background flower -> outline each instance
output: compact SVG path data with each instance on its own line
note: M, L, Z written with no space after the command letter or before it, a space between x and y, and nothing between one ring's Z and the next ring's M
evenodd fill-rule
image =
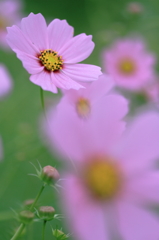
M64 20L55 19L47 26L44 17L40 13L36 15L32 13L27 17L22 19L20 28L14 26L8 29L8 33L7 40L12 50L16 52L18 58L22 61L23 65L31 75L30 80L34 83L40 86L45 90L51 91L55 93L57 92L57 87L64 89L78 89L84 87L75 81L91 81L96 80L101 73L100 68L96 66L87 64L76 64L79 62L87 58L93 50L94 44L92 41L92 36L88 36L84 33L73 37L73 28Z
M109 76L105 75L101 75L98 80L86 86L86 88L78 91L72 90L67 91L62 98L57 106L53 106L48 112L46 120L44 122L44 126L45 132L48 138L49 144L53 150L55 145L61 154L67 152L69 157L73 158L75 156L71 156L72 148L77 149L78 134L89 135L90 130L92 135L91 129L94 129L94 133L96 134L96 139L95 137L91 140L95 145L99 145L99 149L102 143L98 144L98 138L103 138L103 143L105 147L106 144L108 148L120 135L125 128L125 124L122 119L128 111L128 102L125 98L118 94L111 91L113 83ZM80 158L84 151L84 150L75 152L76 158ZM84 149L90 144L84 140L82 144ZM99 117L102 120L99 123ZM70 148L70 153L69 155L69 150Z
M143 88L147 83L151 82L154 77L154 72L155 58L152 54L148 52L143 41L136 39L123 39L116 41L112 46L112 47L108 49L108 48L103 51L103 61L104 71L108 73L113 77L115 82L117 86L134 91L137 91Z
M157 240L159 236L159 219L156 215L152 213L148 207L159 203L159 172L155 167L157 158L159 157L159 150L158 146L159 138L159 114L152 112L147 112L136 116L118 142L108 147L106 138L110 136L105 135L105 148L103 144L103 138L98 135L94 135L94 128L90 134L84 136L82 131L76 135L75 143L72 149L68 148L65 153L75 157L72 159L76 170L69 169L63 176L62 189L62 206L64 207L71 231L73 231L75 237L80 240L96 240L98 237L100 240L111 239L115 236L125 240L137 240L146 239ZM77 151L83 154L80 161L76 155ZM98 144L94 145L94 138L98 139ZM99 123L97 129L103 119L98 119ZM66 143L61 141L61 146ZM102 145L99 151L99 144ZM103 131L105 130L103 124Z
M8 47L8 45L6 41L6 33L7 35L6 27L10 26L19 22L21 17L22 1L16 0L1 0L0 3L0 43L1 47L9 48Z
M12 85L12 80L10 75L8 71L4 65L0 64L0 98L4 97L7 94L11 91L12 87L13 83Z

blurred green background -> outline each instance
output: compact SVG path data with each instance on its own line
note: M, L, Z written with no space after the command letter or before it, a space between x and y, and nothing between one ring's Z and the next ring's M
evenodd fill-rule
M49 165L55 166L60 170L62 166L56 157L52 155L45 145L40 133L40 118L42 115L42 108L40 98L40 88L29 81L29 75L22 66L21 62L17 59L15 54L11 51L4 51L0 48L0 62L5 64L13 78L14 82L14 88L11 94L7 97L0 101L0 134L3 140L4 154L3 160L0 164L0 240L10 239L15 229L20 224L14 219L12 219L12 214L11 208L18 210L26 199L34 198L41 186L41 183L37 178L27 175L35 172L30 162L37 164L37 159L42 166ZM142 7L142 11L138 14L133 14L128 11L128 5L131 1L123 0L118 1L106 0L24 0L23 16L27 16L30 12L37 13L42 13L49 23L54 18L66 19L75 29L75 35L82 33L91 34L96 45L94 53L84 62L94 64L101 65L101 52L104 47L110 45L116 38L128 36L139 36L145 39L149 50L155 53L158 59L159 53L159 0L146 0L138 1ZM61 213L58 203L58 194L47 186L39 202L43 205L50 205L54 206L58 213ZM41 239L42 223L35 223L28 232L22 239L29 240ZM44 94L46 105L59 98L59 95L55 95L46 91ZM46 240L53 239L49 224L46 230ZM59 227L63 226L63 221L58 223ZM157 63L156 69L159 67Z

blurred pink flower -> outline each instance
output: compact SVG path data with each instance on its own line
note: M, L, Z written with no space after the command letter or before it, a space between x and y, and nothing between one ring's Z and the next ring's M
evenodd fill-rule
M93 129L97 137L91 140L95 141L95 145L98 144L97 134L99 138L103 138L103 142L104 146L107 145L107 147L119 137L125 127L125 123L121 119L125 116L128 111L128 102L125 98L118 94L114 93L111 90L114 84L108 75L101 75L98 80L90 84L87 84L85 89L81 89L78 91L74 90L70 90L66 92L57 106L52 108L48 112L47 117L47 121L44 122L44 126L45 132L47 136L52 150L52 146L56 146L60 153L63 153L65 156L65 152L72 152L72 148L77 149L78 135L82 132L87 136L91 130L89 129ZM77 151L75 156L79 157L82 153ZM86 148L87 143L83 141L83 144ZM99 124L98 118L102 121ZM96 129L98 131L96 134ZM99 148L101 147L99 144Z
M143 12L143 5L141 3L137 2L129 2L127 5L127 11L130 13L135 14L139 14Z
M144 93L148 101L154 104L158 107L159 107L159 82L157 79L153 81L149 84L143 89L143 93Z
M0 98L5 96L6 95L11 91L12 87L12 81L11 77L9 73L4 65L0 64Z
M74 143L72 147L67 145L67 139L70 140L70 136L60 132L58 133L63 135L64 139L61 138L61 147L66 144L65 153L72 157L77 171L70 170L62 176L63 180L62 185L62 202L70 228L77 240L102 240L111 239L115 236L125 240L140 240L144 239L151 240L159 240L159 218L148 209L148 205L159 204L159 171L155 168L156 160L159 156L159 114L152 112L139 114L128 126L126 131L118 142L109 144L110 134L105 135L105 139L100 135L106 134L107 121L104 126L101 116L96 123L96 129L94 129L86 135L81 129L75 129L71 122L68 131L72 132L72 126L77 135L73 137ZM113 120L111 128L116 127ZM112 108L116 107L112 104Z
M11 25L16 24L20 21L21 15L21 11L22 5L21 1L17 0L0 0L0 45L3 47L7 48L9 47L6 41L6 37L7 33L6 27L11 26Z
M87 64L76 64L79 62L84 60L90 55L94 48L91 35L87 36L85 33L73 37L73 28L64 20L55 19L47 26L44 17L40 14L35 14L31 13L28 17L22 19L20 28L15 26L8 28L8 33L7 40L12 50L16 52L17 56L22 62L24 67L31 75L30 80L34 83L40 86L45 90L57 93L57 87L64 89L78 89L84 87L75 81L95 81L101 73L100 67Z
M144 87L147 83L153 79L154 75L154 70L155 58L152 54L147 51L145 45L143 44L145 43L140 40L126 39L122 39L124 40L119 40L115 42L113 46L109 49L104 50L103 55L103 61L104 71L108 73L113 77L115 82L116 82L116 85L133 91L137 91Z

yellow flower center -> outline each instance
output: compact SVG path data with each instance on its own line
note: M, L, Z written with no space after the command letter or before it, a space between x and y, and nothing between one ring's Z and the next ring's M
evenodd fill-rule
M116 196L121 188L122 179L120 170L116 164L108 158L102 157L98 157L94 159L90 161L89 161L85 169L84 170L84 181L86 185L92 196L99 200L109 200Z
M76 104L76 108L77 112L80 117L84 118L88 117L88 116L90 113L90 104L88 99L84 98L80 97L82 98L79 98Z
M63 62L62 57L57 54L58 53L50 49L46 49L48 50L41 51L41 56L40 54L39 58L42 64L47 70L52 71L56 71L62 69Z
M136 67L134 63L131 59L126 59L122 60L119 64L119 71L123 74L127 75L131 75L135 71Z

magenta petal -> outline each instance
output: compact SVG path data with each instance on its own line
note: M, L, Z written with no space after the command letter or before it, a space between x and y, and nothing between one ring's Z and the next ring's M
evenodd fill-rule
M46 22L44 18L40 13L36 14L30 13L28 17L22 19L21 24L21 28L24 33L31 41L34 45L38 47L39 51L42 50L44 50L48 48L47 30L47 27Z
M12 49L15 52L19 51L24 52L31 55L36 56L39 51L37 48L30 40L21 30L19 27L15 26L11 27L8 27L7 29L8 33L7 38L6 38L9 45Z
M149 112L147 113L143 113L139 115L134 119L132 124L128 127L122 140L118 147L117 159L121 159L126 170L129 174L138 171L142 170L143 172L143 169L154 165L156 160L159 156L159 117L157 113L153 112Z
M73 37L73 33L74 31L73 27L72 27L68 24L66 20L63 20L55 19L49 24L48 29L48 36L49 48L53 49L51 50L59 51L62 46L70 39Z
M60 73L53 73L54 81L56 82L56 86L60 88L69 90L70 89L75 89L77 90L81 88L85 88L83 86L73 80L69 77L70 76L65 75L61 70Z
M118 207L118 211L117 212L118 214L116 218L118 222L119 230L123 240L158 240L159 238L159 219L158 219L150 213L147 211L136 206L129 204L124 203L120 203Z
M83 81L85 82L97 80L99 76L100 75L102 74L101 69L100 67L94 65L86 64L65 64L63 69L64 73L68 75L71 78L76 81Z
M107 226L108 228L106 217L102 207L100 204L94 203L90 200L87 194L83 188L78 178L77 177L68 175L67 178L64 182L63 187L63 193L62 197L63 201L63 205L65 209L66 213L68 217L68 221L71 233L73 230L74 236L79 240L105 240L109 239L108 236L108 231Z
M49 73L46 71L42 71L42 72L30 76L30 80L35 84L40 86L43 90L50 91L54 93L57 93L57 89L54 82L53 81L51 75L51 73Z
M77 63L84 60L85 59L91 54L94 48L94 44L92 40L92 36L91 35L87 36L87 35L83 33L83 34L78 35L74 37L68 41L66 43L59 51L59 55L61 55L65 63Z
M114 83L110 76L105 74L102 74L98 79L98 80L93 82L90 86L89 95L92 101L93 102L105 95L113 88L114 84Z
M89 136L86 133L83 137L83 132L85 125L83 125L83 122L77 119L78 117L75 111L75 106L70 104L65 100L67 99L62 99L62 100L56 109L52 109L48 112L47 117L48 120L45 124L44 128L49 141L49 145L51 146L51 149L55 149L63 158L65 161L65 159L69 161L70 164L70 159L73 161L80 161L84 159L88 154L88 144L92 145L91 144L85 136ZM49 121L49 126L48 128L48 123Z
M39 64L39 60L38 58L27 54L19 51L17 51L17 56L22 62L25 69L31 74L35 74L40 72L45 68Z
M128 190L132 196L133 197L138 201L144 204L152 204L156 203L158 206L159 200L159 171L155 170L153 171L148 171L142 174L138 174L140 175L138 176L135 175L132 179L129 180Z
M11 91L12 87L12 81L11 77L8 72L6 68L4 67L6 66L0 65L0 97L3 97Z

